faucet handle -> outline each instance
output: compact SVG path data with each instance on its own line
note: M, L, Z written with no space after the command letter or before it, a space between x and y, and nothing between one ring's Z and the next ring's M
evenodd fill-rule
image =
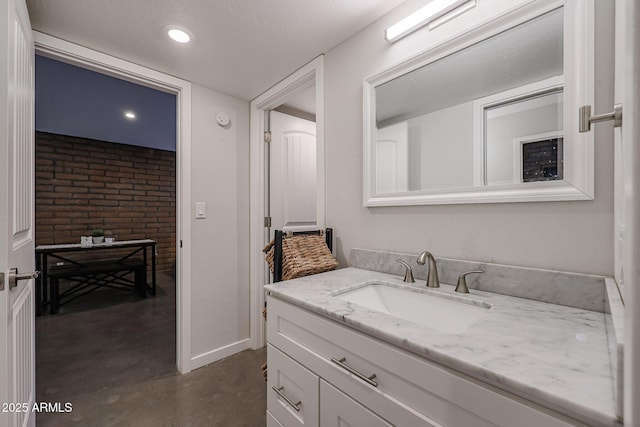
M415 283L415 280L413 274L412 269L410 265L404 261L400 259L395 260L402 264L405 268L405 275L403 281L407 283Z
M472 271L468 271L461 274L459 276L455 290L455 292L462 293L469 293L469 291L466 280L466 276L473 273L484 273L484 271L480 270L474 270Z

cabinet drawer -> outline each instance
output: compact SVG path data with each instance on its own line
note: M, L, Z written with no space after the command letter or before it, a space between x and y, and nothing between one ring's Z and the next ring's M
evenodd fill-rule
M320 379L320 426L325 427L363 426L370 427L393 427L393 426L331 385Z
M268 369L267 394L267 409L281 424L288 427L299 426L317 427L319 418L319 377L269 344L267 347Z
M266 427L284 427L267 409L266 414Z
M442 366L318 315L269 296L269 313L267 325L268 341L365 406L373 409L383 418L396 425L446 426L465 427L501 426L538 427L561 427L585 425L576 421ZM345 358L344 363L367 377L375 374L376 388L331 360Z

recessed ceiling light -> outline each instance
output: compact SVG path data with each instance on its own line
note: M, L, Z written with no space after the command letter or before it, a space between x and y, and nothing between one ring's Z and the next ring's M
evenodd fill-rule
M135 113L131 112L132 111L128 111L124 113L124 114L126 118L132 120L136 118L136 117Z
M166 33L170 38L176 42L184 44L189 42L192 40L193 36L190 31L182 27L174 25L169 25L164 28Z

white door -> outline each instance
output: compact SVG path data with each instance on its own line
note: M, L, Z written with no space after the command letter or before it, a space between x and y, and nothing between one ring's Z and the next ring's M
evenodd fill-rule
M623 294L626 315L625 326L624 367L625 371L624 398L624 426L640 426L640 345L640 102L640 26L640 3L636 0L616 1L615 32L616 41L615 60L615 91L614 102L623 104L623 114L622 127L615 130L616 147L615 164L616 173L615 180L616 259L615 274L618 281L623 283Z
M286 230L296 231L317 229L317 199L316 126L314 122L271 110L270 117L271 141L270 146L270 215L272 219L271 230Z
M408 181L408 126L407 121L382 128L377 130L376 136L375 159L375 174L376 180L375 193L383 193L404 192L409 190Z
M0 272L3 277L3 285L0 291L0 405L0 427L35 426L35 414L31 412L35 398L34 279L19 280L15 287L10 286L9 273L11 268L17 268L20 273L32 272L34 267L33 219L34 215L34 82L34 47L25 0L9 0L2 5L0 47L0 139Z

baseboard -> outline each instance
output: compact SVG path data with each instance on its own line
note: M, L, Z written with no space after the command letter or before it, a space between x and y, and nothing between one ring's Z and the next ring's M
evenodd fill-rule
M230 356L239 352L250 348L250 339L247 339L242 340L195 356L191 358L191 368L192 370L209 364Z

